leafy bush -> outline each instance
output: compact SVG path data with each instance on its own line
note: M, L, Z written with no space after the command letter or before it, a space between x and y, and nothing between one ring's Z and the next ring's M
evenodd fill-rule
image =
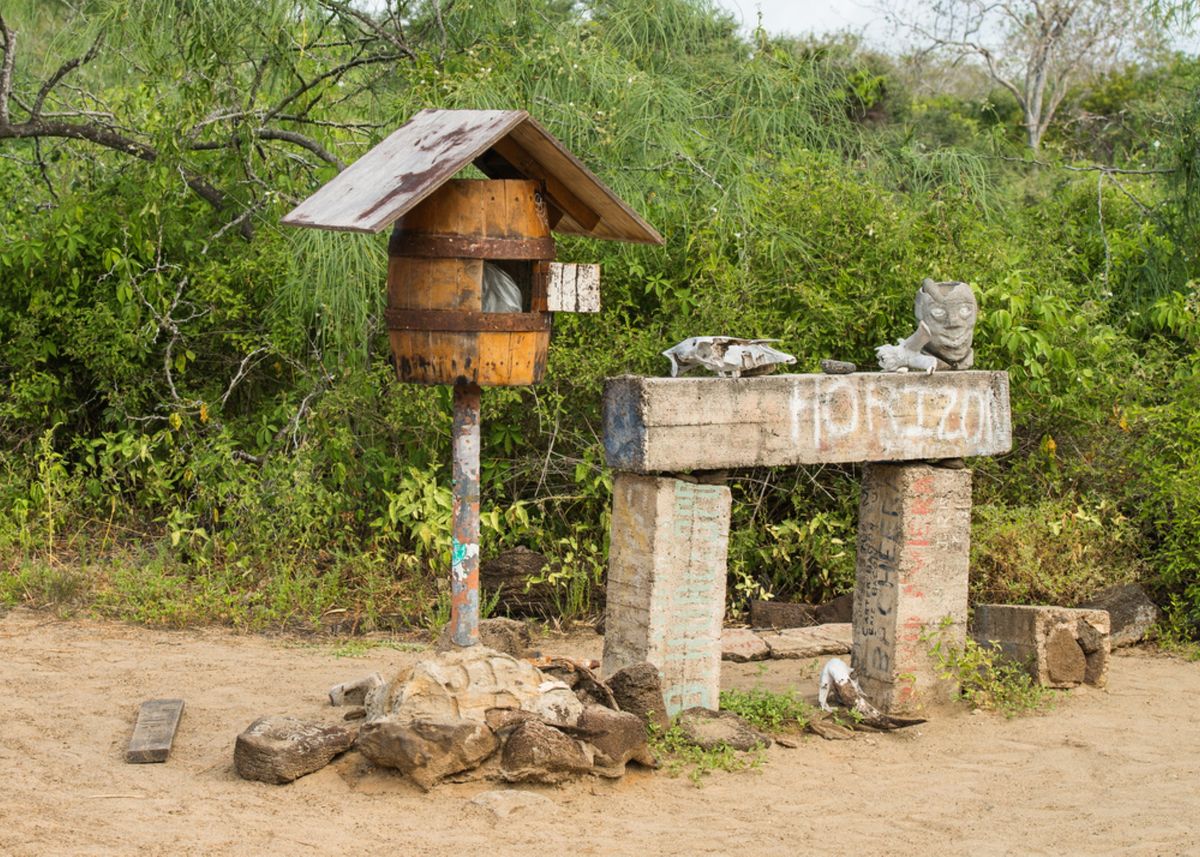
M1015 453L976 464L976 597L1069 601L1100 585L1136 577L1151 585L1181 628L1200 622L1200 523L1196 280L1197 117L1192 64L1176 62L1156 77L1113 79L1094 105L1137 92L1137 128L1153 128L1158 148L1115 134L1109 145L1138 174L1046 167L1017 157L1007 101L918 94L899 67L840 42L822 45L739 35L731 18L703 0L443 4L444 20L420 3L400 38L411 52L386 61L397 44L356 19L285 0L228 0L163 16L160 3L102 3L77 16L70 5L15 0L4 11L22 32L15 82L35 94L63 51L83 50L104 30L101 52L73 74L85 108L156 147L153 160L75 140L5 140L0 180L0 565L5 599L83 604L148 621L318 625L322 614L341 609L370 623L428 624L445 602L449 392L395 384L381 327L383 240L281 229L277 218L337 169L320 152L348 162L421 107L526 107L666 236L663 249L562 238L559 257L604 265L604 312L592 317L558 316L545 381L536 388L486 391L483 420L484 555L521 543L554 556L565 612L590 611L605 561L611 483L599 438L599 393L605 376L663 372L662 348L698 332L778 337L806 372L827 356L873 366L873 346L911 331L911 293L923 277L970 279L982 298L976 365L1011 370ZM849 588L853 578L857 472L851 466L735 472L730 604L762 594L819 601ZM256 122L296 89L295 74L313 82L272 127L317 144L298 148L262 136ZM222 189L222 208L196 196L195 175ZM254 18L272 26L231 29L228 22ZM1073 145L1064 131L1048 147Z

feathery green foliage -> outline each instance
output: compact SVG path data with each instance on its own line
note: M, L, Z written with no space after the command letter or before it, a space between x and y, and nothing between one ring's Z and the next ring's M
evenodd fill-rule
M86 139L0 140L0 599L78 604L147 621L317 625L328 610L352 610L363 628L427 624L444 602L449 521L448 390L396 385L378 319L384 298L384 239L281 228L278 217L421 107L525 108L665 235L663 248L560 239L559 258L604 265L604 312L557 318L545 383L484 395L484 555L522 543L556 558L564 610L593 610L606 554L611 483L599 444L599 389L607 375L663 372L662 349L687 336L709 333L778 337L806 372L830 355L871 367L874 346L911 331L911 292L924 276L971 280L984 308L976 335L977 365L1010 368L1016 432L1013 455L976 463L976 597L1068 601L1104 584L1136 577L1151 586L1184 632L1200 620L1200 484L1197 266L1196 61L1180 56L1095 83L1088 105L1048 133L1039 164L1026 158L1012 107L987 94L923 93L897 60L847 45L744 35L708 0L392 3L371 13L338 0L97 0L83 5L15 0L3 12L19 33L15 85L28 102L63 60L100 46L46 101L62 122L93 123L149 148L136 155ZM730 606L762 594L817 600L846 590L853 580L858 471L852 466L735 472Z

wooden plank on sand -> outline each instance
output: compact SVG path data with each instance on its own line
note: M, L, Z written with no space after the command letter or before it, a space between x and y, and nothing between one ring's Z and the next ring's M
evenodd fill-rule
M165 762L170 752L175 734L178 727L184 706L183 699L153 699L142 703L131 739L126 754L126 762L131 763L146 763Z

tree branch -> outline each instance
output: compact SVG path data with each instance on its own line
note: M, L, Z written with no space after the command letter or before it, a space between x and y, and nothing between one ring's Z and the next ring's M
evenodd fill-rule
M326 80L339 77L354 68L366 65L389 62L393 62L407 56L411 57L411 51L404 54L382 54L358 57L320 74L310 81L304 83L282 100L263 117L264 124L277 116L289 105L313 88Z
M336 15L351 18L397 49L409 59L416 59L416 55L405 42L402 37L382 26L367 14L353 8L347 3L336 0L319 0L320 5ZM438 5L435 0L435 10Z
M252 137L259 139L289 142L308 150L321 159L341 170L345 169L346 164L323 147L315 140L305 135L290 130L263 127L254 131ZM225 140L203 142L191 144L188 148L194 151L210 151L236 147L244 143L244 138L237 134Z
M311 138L296 132L280 129L264 128L259 130L257 137L262 139L286 141L305 148L321 159L335 166L339 170L346 169L346 164Z
M254 358L268 350L266 346L262 346L255 349L245 356L241 362L235 374L229 383L224 393L220 398L220 406L223 408L239 383L244 379L252 367L252 362Z
M153 147L98 125L87 123L48 122L43 120L32 120L21 124L0 123L0 139L64 138L85 141L153 163L158 160L158 153ZM191 189L217 209L222 209L226 203L225 195L200 176L184 170L185 181Z
M1111 175L1162 175L1175 173L1177 169L1171 168L1139 169L1128 169L1099 164L1081 166L1062 164L1054 164L1031 158L1020 158L1008 156L991 156L999 160L1048 168L1061 168L1065 170L1077 172L1099 172Z
M9 27L5 21L2 14L0 14L0 34L3 38L4 57L0 65L0 124L8 124L10 115L9 107L12 94L12 88L15 52L16 32Z
M40 89L30 110L30 118L35 120L40 117L45 100L54 87L68 74L75 69L90 62L98 53L102 38L102 33L96 39L87 52L81 57L77 57L61 65L44 83Z

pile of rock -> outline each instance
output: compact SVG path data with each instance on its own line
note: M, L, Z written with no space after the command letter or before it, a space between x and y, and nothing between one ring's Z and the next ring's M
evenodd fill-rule
M362 702L361 725L307 723L289 718L263 718L237 737L234 762L240 776L270 782L286 782L318 769L351 746L376 765L398 770L426 791L442 780L491 779L509 782L555 783L584 774L619 778L630 761L653 766L655 761L647 745L647 722L661 722L665 708L657 670L648 664L631 667L602 682L587 666L559 658L529 661L482 646L436 653L384 681L378 676L333 688L330 701L347 703Z
M851 622L815 625L807 627L787 627L779 629L727 628L722 631L722 659L735 662L743 662L770 659L795 659L847 654L851 651L853 634Z

